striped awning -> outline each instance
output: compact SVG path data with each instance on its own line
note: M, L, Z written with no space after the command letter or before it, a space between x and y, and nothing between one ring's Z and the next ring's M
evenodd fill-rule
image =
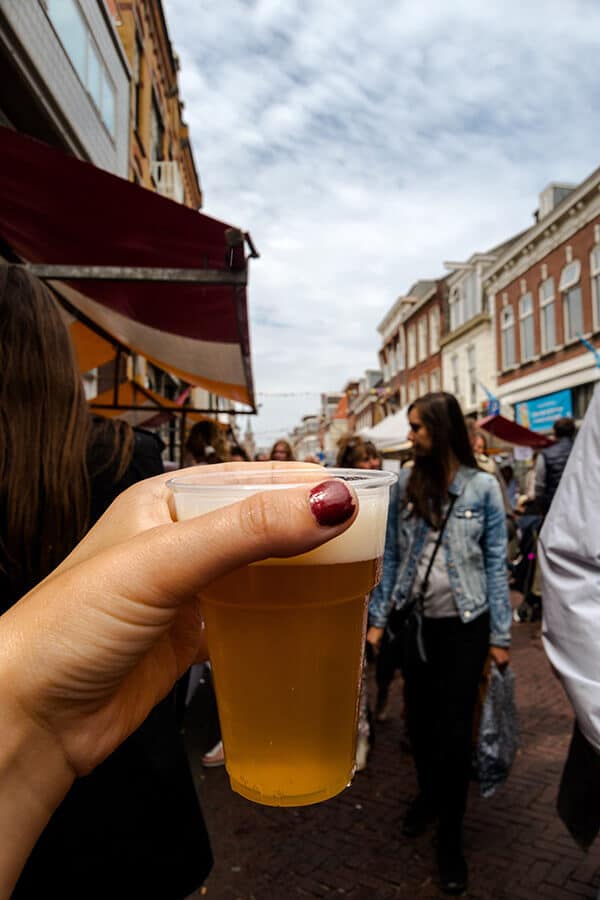
M248 237L243 232L7 128L0 128L0 238L3 253L24 262L53 287L66 307L81 323L71 327L82 371L98 366L115 355L110 342L139 354L188 383L254 407L246 296L247 264L245 250Z

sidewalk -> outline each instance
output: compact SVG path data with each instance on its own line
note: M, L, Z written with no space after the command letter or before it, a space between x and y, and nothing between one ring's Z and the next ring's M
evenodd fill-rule
M217 862L202 893L210 900L278 900L331 897L370 898L432 898L444 896L437 888L431 834L410 842L400 834L401 817L416 788L411 757L400 752L400 683L397 679L392 688L391 720L379 725L368 767L341 796L323 804L299 809L274 809L253 804L230 792L225 769L203 770L199 758L211 739L200 724L202 697L198 695L188 717L187 734L192 763ZM514 625L512 663L517 676L517 696L522 728L522 747L508 784L487 801L480 798L474 783L465 825L466 852L470 865L470 886L467 896L473 900L578 900L596 897L600 881L600 841L587 856L577 848L555 813L557 786L568 745L572 719L561 688L550 671L535 624Z

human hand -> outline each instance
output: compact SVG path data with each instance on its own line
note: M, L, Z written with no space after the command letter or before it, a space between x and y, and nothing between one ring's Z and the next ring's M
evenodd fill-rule
M510 654L508 648L494 646L490 646L489 653L496 666L501 670L508 666L510 659Z
M85 774L111 753L142 721L196 657L203 627L197 597L207 583L235 568L271 556L291 556L311 550L345 530L355 518L357 501L349 491L346 511L338 517L338 524L318 525L308 486L256 494L238 503L181 523L172 521L170 495L165 483L169 476L159 476L131 487L113 506L64 565L34 589L0 619L0 700L9 706L20 723L56 746L73 776Z
M370 626L367 630L366 637L366 642L371 646L374 653L376 655L380 648L381 643L385 630L383 627Z

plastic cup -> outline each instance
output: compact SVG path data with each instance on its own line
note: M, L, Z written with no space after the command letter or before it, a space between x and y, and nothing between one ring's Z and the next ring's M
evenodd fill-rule
M248 799L271 806L298 806L319 802L335 796L349 784L354 773L358 702L366 624L367 596L380 578L385 536L389 490L397 476L380 470L247 467L239 470L215 470L179 476L169 482L179 519L186 519L241 500L250 493L317 483L334 476L352 485L359 499L359 514L348 530L323 546L296 557L266 560L241 568L211 583L203 592L201 598L225 752L226 766L232 789Z

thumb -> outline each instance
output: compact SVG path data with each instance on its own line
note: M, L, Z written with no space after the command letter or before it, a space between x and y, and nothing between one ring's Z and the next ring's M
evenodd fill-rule
M187 520L159 526L98 556L86 564L97 567L102 587L98 602L119 594L155 608L176 606L197 595L205 585L231 570L268 557L290 557L309 551L342 533L353 523L359 507L354 492L343 482L331 477L317 485L261 492L250 496L242 501Z

